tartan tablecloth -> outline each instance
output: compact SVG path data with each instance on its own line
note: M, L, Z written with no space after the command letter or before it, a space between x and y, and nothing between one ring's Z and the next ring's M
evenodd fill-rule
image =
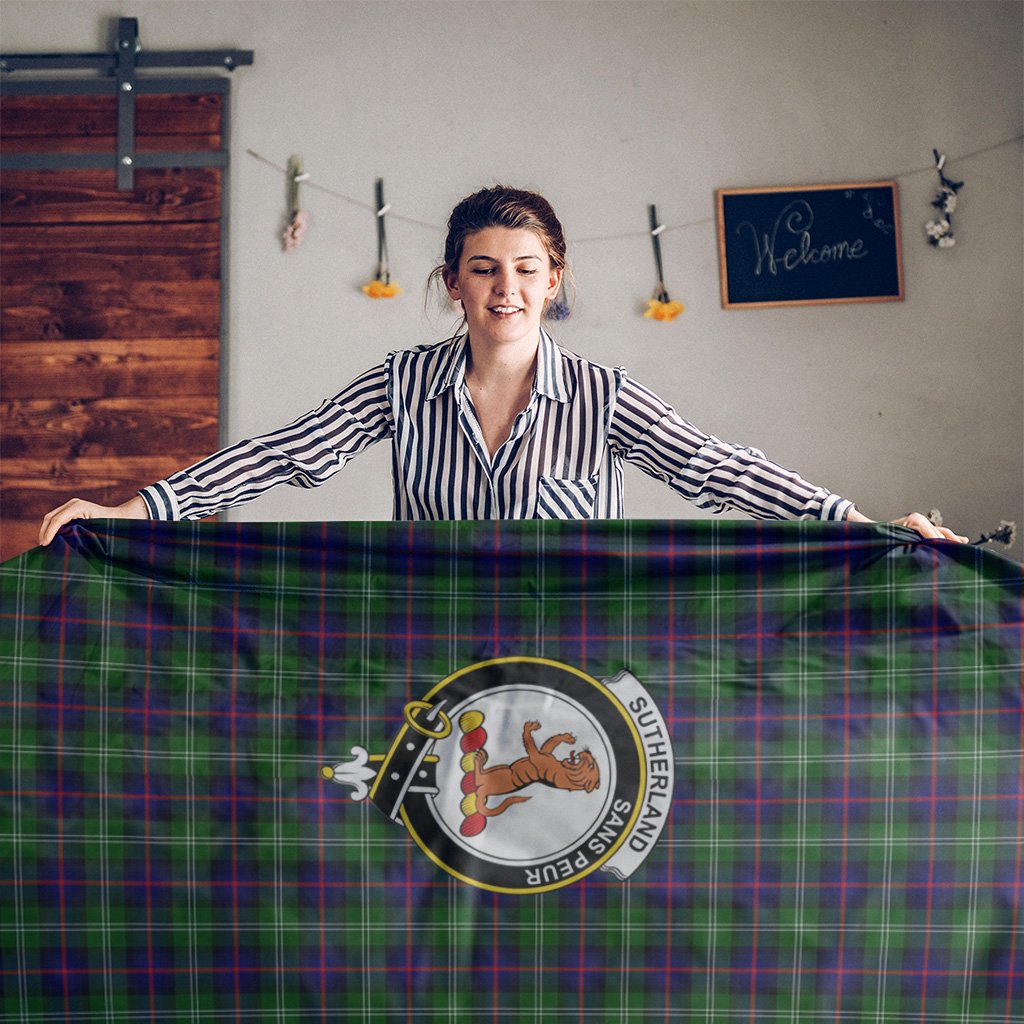
M1021 566L979 548L921 541L899 528L850 524L615 522L593 523L75 524L56 541L0 566L0 1017L7 1021L404 1021L997 1022L1024 1021L1024 716L1022 702ZM592 759L591 788L565 792L536 778L499 817L481 788L488 769L530 753L530 735L569 772Z

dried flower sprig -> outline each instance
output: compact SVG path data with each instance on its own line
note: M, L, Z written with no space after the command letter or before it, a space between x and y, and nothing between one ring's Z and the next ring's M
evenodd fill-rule
M664 274L660 240L661 233L665 230L665 226L659 223L655 205L649 205L650 232L657 273L657 283L644 317L655 321L668 322L673 320L683 312L685 308L681 303L671 300L664 282Z
M390 298L402 294L402 290L397 284L383 281L379 279L375 279L361 287L362 292L371 298L375 299Z
M673 320L686 310L682 303L675 301L664 301L656 298L648 301L648 307L643 316L656 321L668 322Z
M300 208L299 189L301 182L309 179L310 175L302 170L301 158L293 155L288 162L287 177L287 206L289 213L289 222L282 235L282 247L285 252L291 252L298 248L309 223L308 213Z
M643 314L645 318L666 322L673 320L686 310L682 303L675 301L663 301L657 297L648 302L648 308Z
M945 177L944 170L946 157L933 149L936 168L940 181L940 188L931 205L941 213L940 218L929 220L924 226L930 244L938 248L949 248L955 245L952 216L957 206L957 194L964 185L964 181L957 182Z
M298 248L308 225L308 214L302 210L295 210L289 223L282 235L283 251L291 252Z
M571 314L571 307L568 300L565 285L565 276L563 275L557 295L546 307L544 314L547 319L558 322L567 320Z
M988 534L982 533L978 538L970 543L974 545L982 545L992 542L997 542L1008 547L1013 545L1016 533L1016 523L1001 519L1000 526ZM943 517L940 510L933 508L928 514L927 518L935 526L940 528L943 524Z
M403 293L397 283L391 283L385 223L385 217L391 206L384 202L383 180L379 178L375 181L376 215L378 246L377 269L375 279L362 287L362 292L372 299L392 298Z
M1009 547L1013 545L1016 535L1016 523L1011 521L1001 520L999 527L988 534L982 533L979 538L971 542L973 545L983 545L994 541Z

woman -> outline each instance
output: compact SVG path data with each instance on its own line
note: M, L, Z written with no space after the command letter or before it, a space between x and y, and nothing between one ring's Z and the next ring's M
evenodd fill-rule
M120 506L106 507L75 498L49 513L41 523L40 544L48 544L62 525L76 518L196 519L250 500L279 482L308 487L319 485L356 454L378 440L392 438L395 519L524 518L609 518L622 516L622 460L632 462L702 507L719 511L730 507L760 518L812 518L869 522L850 502L772 462L756 449L739 447L704 434L622 370L600 366L559 348L541 327L541 320L567 272L562 228L549 204L538 194L498 186L475 193L459 203L450 217L443 264L432 272L463 311L466 331L443 342L393 354L318 408L278 431L239 443L146 488ZM915 512L894 521L927 537L967 541Z

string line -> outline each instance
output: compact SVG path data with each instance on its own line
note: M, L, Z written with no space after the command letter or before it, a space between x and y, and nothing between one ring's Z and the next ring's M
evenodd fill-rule
M305 179L302 184L307 188L321 192L376 215L376 209L372 204L360 201L335 189L322 185L311 179ZM649 237L650 231L634 231L617 234L572 238L572 245L625 240ZM947 157L947 162L958 163L1024 140L1023 133L956 157ZM393 220L429 229L433 232L442 232L445 228L435 224L389 211L388 216ZM665 225L664 233L715 223L716 217L708 216L672 225ZM935 163L931 162L927 165L890 176L891 180L898 180L927 172L935 172ZM277 164L252 149L246 149L247 154L282 174L287 174L287 168Z

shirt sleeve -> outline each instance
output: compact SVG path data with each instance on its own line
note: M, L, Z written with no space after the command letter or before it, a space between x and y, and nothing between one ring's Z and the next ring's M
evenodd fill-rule
M374 443L392 435L393 423L388 393L390 359L357 378L333 398L281 429L236 443L183 470L140 491L153 520L198 519L251 500L280 483L307 488L318 486L340 470L348 460Z
M706 434L681 417L652 392L624 375L609 428L609 441L616 454L664 482L699 507L718 513L731 508L760 519L845 519L854 503L808 482L794 472L771 461L758 449L731 444Z

